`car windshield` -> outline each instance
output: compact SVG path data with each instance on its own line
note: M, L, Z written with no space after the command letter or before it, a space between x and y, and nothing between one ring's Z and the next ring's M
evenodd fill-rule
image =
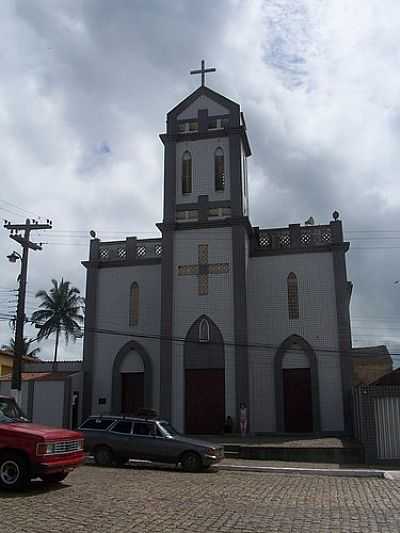
M172 425L167 422L160 422L160 425L164 431L166 431L170 436L174 436L179 435L179 433Z
M5 398L0 398L0 423L23 422L29 422L22 411L18 406L14 400Z

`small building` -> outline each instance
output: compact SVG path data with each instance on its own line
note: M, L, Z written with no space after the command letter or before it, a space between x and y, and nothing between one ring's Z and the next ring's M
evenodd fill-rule
M14 357L14 353L4 350L0 350L0 377L13 373L12 372ZM22 360L26 363L30 363L38 361L38 360L32 357L25 356Z
M382 345L377 346L361 347L353 348L352 353L353 377L353 385L368 385L373 383L380 378L392 372L393 366L393 362L386 346Z
M394 385L399 386L400 384L400 368L397 368L376 380L372 385L377 386L392 386Z
M53 369L53 363L48 361L40 361L32 362L24 362L21 378L22 384L20 406L32 422L53 426L74 428L78 426L81 420L81 400L82 394L81 371L81 361L73 361L58 362ZM11 374L0 377L0 394L8 395L11 391Z

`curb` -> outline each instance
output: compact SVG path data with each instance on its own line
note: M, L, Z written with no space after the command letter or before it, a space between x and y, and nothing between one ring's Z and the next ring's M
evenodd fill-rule
M222 470L242 472L256 472L282 474L291 474L314 475L324 476L345 477L374 478L399 479L399 477L391 476L395 473L382 470L366 469L343 469L311 468L282 467L262 466L234 465L215 465L218 470Z

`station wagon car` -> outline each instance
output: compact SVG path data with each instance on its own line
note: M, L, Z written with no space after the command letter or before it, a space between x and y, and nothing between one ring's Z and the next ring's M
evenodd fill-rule
M92 416L83 423L78 430L85 435L85 449L94 456L96 464L103 466L107 466L126 463L129 459L136 459L173 464L181 464L184 470L192 472L207 468L223 459L224 455L223 447L205 441L189 438L179 433L165 420L136 417L106 416Z

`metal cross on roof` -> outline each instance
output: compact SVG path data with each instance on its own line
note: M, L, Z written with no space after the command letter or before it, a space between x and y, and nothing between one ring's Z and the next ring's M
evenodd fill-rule
M205 60L202 60L201 63L201 69L199 70L194 70L190 71L190 74L201 74L201 85L204 86L205 86L205 74L209 72L214 72L217 70L214 68L205 69Z

